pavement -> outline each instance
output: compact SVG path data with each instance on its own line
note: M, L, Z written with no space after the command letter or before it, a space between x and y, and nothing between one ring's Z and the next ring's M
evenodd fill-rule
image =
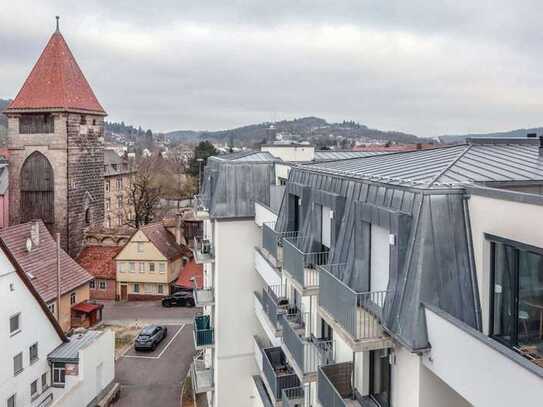
M103 315L104 323L109 324L142 325L148 323L166 325L168 329L168 335L154 351L144 352L136 352L131 345L116 362L116 375L115 380L121 384L120 399L112 406L119 407L148 407L152 406L169 407L179 407L182 382L187 374L195 351L191 323L197 308L164 308L157 302L137 302L119 303L109 302L104 304Z

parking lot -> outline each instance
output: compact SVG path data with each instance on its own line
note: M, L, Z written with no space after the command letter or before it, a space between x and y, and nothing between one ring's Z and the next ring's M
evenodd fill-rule
M107 323L121 323L131 326L143 326L151 323L165 325L169 332L154 351L135 351L132 342L116 361L116 381L120 383L121 387L120 399L114 405L118 407L147 407L151 406L172 407L179 407L181 384L186 376L191 363L194 352L194 347L191 323L195 308L162 308L159 303L145 302L138 303L108 304L104 307L103 320Z

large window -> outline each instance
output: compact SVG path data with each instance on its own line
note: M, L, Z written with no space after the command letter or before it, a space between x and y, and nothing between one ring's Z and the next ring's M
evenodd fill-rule
M369 387L370 397L381 407L390 407L391 374L389 360L387 350L376 350L374 351L370 351L369 382Z
M54 131L54 117L50 114L23 114L19 119L19 134L30 134L53 133Z
M388 287L389 277L389 265L390 251L389 234L388 230L373 224L371 226L370 261L370 291L386 291Z
M527 355L543 358L543 250L507 241L491 241L491 279L490 296L491 300L490 319L490 334L505 344Z
M18 374L23 371L23 355L22 353L18 353L17 355L13 357L13 368L14 376Z
M20 330L20 314L17 314L10 317L10 335L13 335L19 332Z
M53 385L61 385L63 386L65 382L65 364L63 363L55 362L52 367L52 381Z
M29 359L31 364L38 360L38 343L35 343L29 347Z

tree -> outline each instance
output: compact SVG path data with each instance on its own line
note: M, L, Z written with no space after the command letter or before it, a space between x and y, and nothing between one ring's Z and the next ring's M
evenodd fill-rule
M200 142L195 148L194 151L193 156L189 164L189 168L188 173L197 178L200 174L200 166L205 164L210 156L218 155L218 151L208 140ZM198 158L203 160L202 165Z
M133 213L125 217L130 225L136 228L149 223L154 219L154 211L160 201L161 189L157 184L155 178L154 161L151 159L141 159L133 176L129 187L128 196L129 202Z

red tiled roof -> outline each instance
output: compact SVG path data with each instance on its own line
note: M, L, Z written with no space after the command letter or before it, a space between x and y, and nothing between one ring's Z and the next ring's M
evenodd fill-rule
M82 250L77 259L77 262L92 275L96 278L115 280L116 278L116 269L114 257L119 253L122 247L114 246L87 246Z
M80 312L87 314L91 313L98 309L103 308L103 304L95 304L84 302L73 305L71 308L72 310Z
M100 114L106 114L102 106L101 106L84 76L61 33L56 31L52 36L15 99L9 105L5 111L24 109L48 109L79 110L92 112Z
M180 287L193 288L193 284L191 280L194 276L196 284L199 288L203 287L203 264L198 264L193 260L191 260L183 267L175 284Z
M162 223L157 222L143 226L141 230L145 235L166 258L170 260L183 256L192 257L192 251L186 246L177 244L173 235L169 232L167 230Z
M13 258L30 279L31 282L43 300L47 302L57 297L57 254L56 243L43 222L39 219L39 245L34 245L29 253L26 248L26 242L30 235L32 223L37 221L6 227L0 230L0 238ZM60 257L61 277L60 281L61 295L69 292L93 279L91 275L78 264L61 248Z

